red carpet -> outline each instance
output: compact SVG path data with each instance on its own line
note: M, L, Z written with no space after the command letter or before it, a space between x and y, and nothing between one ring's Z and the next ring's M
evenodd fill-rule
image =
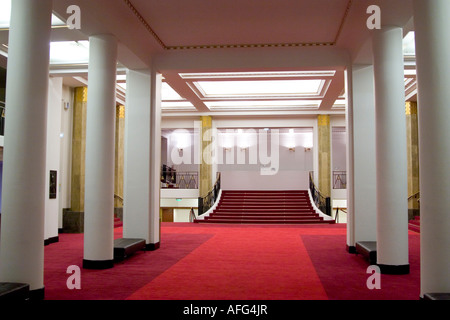
M214 229L215 236L149 284L129 297L131 299L156 299L197 300L201 299L218 300L273 300L283 300L328 299L296 229L256 228L249 230L244 228L224 229Z
M371 290L367 288L366 282L370 274L367 273L368 262L362 256L353 254L343 254L342 244L346 240L346 235L303 235L302 238L317 272L330 300L418 300L420 293L420 255L419 251L420 243L420 236L414 232L410 232L409 236L410 266L410 273L406 275L381 275L380 280L381 288Z
M45 290L46 300L233 300L419 300L419 233L410 232L410 258L411 274L403 276L381 276L382 286L381 290L369 290L366 286L368 263L359 255L349 254L346 250L346 226L341 224L325 225L252 225L173 223L161 223L161 248L155 251L139 252L110 269L96 270L81 269L81 290L69 290L65 284L69 276L66 271L71 264L81 266L83 256L83 234L60 234L60 242L45 246ZM115 228L116 237L121 237L122 228Z
M237 191L223 190L220 200L216 209L203 219L198 219L194 222L201 223L225 223L248 224L301 224L334 223L334 220L325 220L315 212L311 203L307 190L269 191L271 190L259 191Z
M124 300L131 294L151 281L188 254L212 236L208 234L163 233L162 238L162 249L151 252L138 252L123 262L115 263L114 268L103 270L97 270L81 269L81 290L69 290L65 284L70 274L66 274L67 267L74 264L81 267L83 258L83 234L60 234L60 242L45 247L45 295L47 300ZM122 227L114 229L116 238L122 237Z

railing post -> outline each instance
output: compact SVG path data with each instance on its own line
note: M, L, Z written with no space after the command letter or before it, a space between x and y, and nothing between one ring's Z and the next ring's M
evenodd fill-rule
M331 218L331 199L332 198L328 197L326 199L326 214L330 216Z
M199 216L204 213L203 210L203 199L204 198L200 197L198 199L198 216Z

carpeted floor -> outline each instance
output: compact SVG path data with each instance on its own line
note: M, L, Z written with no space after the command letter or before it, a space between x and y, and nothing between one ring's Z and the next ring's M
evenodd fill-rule
M366 273L368 262L358 255L346 252L346 226L342 224L330 225L288 225L284 226L268 225L204 225L184 223L161 223L161 248L155 251L137 253L110 269L96 270L81 269L81 289L67 289L66 282L70 275L65 272L70 265L81 266L83 257L83 234L60 234L60 242L45 246L45 290L46 300L418 300L420 283L419 276L419 233L409 232L411 274L398 276L381 275L381 289L368 290L366 282L370 274ZM115 237L121 237L122 228L115 228Z

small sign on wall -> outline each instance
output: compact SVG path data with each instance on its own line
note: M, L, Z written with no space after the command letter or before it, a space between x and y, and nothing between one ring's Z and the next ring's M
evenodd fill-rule
M49 184L49 198L52 199L56 199L57 195L57 171L52 170L50 171Z

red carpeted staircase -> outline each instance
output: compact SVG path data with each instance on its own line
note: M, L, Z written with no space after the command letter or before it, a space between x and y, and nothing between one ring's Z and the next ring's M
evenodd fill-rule
M208 216L203 219L196 219L195 223L225 223L248 224L293 224L334 223L334 220L325 220L316 213L311 204L308 192L304 190L286 191L229 191L223 190L221 198L216 209Z
M415 216L414 219L409 220L408 227L409 230L417 232L420 232L420 216Z
M122 227L123 225L123 223L120 218L118 218L115 214L114 216L114 228Z

